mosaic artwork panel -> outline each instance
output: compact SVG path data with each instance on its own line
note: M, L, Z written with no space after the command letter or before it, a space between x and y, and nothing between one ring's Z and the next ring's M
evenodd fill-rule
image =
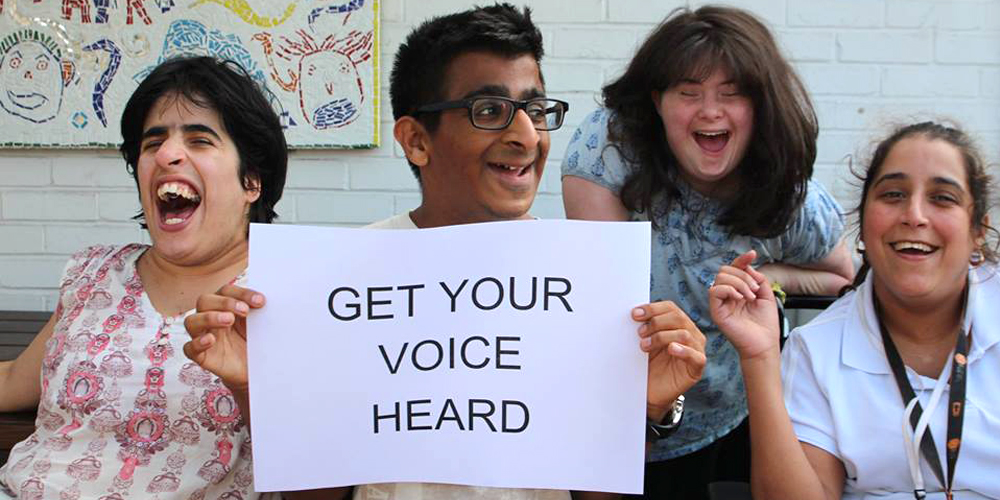
M372 148L379 143L378 114L378 1L365 0L0 0L0 148L58 147L79 148L117 146L121 141L118 123L123 107L138 84L157 64L180 55L209 55L238 62L270 93L270 102L281 118L290 148Z

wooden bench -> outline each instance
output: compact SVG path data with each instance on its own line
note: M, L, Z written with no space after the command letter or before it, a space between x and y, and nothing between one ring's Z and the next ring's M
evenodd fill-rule
M52 312L16 311L0 311L0 362L15 359L29 344L50 318ZM22 412L0 413L0 465L6 462L9 452L15 444L25 439L34 431L35 410Z

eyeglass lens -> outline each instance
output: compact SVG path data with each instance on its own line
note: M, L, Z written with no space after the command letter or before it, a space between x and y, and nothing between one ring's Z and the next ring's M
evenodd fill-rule
M490 98L482 98L473 101L471 109L473 124L478 127L486 129L503 129L511 123L516 105L506 100ZM537 99L526 102L525 111L537 130L553 130L559 128L563 122L564 110L562 104L557 101L545 99Z

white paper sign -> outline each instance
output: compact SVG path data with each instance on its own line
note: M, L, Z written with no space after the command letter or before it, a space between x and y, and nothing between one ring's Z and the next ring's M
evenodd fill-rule
M292 490L386 482L431 482L503 487L568 489L640 493L643 481L645 401L647 357L638 347L637 325L629 315L634 306L649 302L650 230L647 223L603 223L553 220L492 223L419 230L343 229L251 224L249 287L266 294L267 305L248 319L248 341L255 487L259 491Z

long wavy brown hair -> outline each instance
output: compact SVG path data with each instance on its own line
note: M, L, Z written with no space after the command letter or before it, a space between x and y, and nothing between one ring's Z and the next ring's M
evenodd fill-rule
M716 221L734 233L762 237L774 237L784 232L803 202L815 159L818 124L811 102L801 81L780 52L771 33L763 23L747 11L732 7L704 6L693 11L684 7L674 10L641 45L622 76L603 88L603 106L613 111L608 127L611 146L637 168L624 184L620 196L626 208L634 212L647 212L655 225L655 212L665 211L674 202L684 203L676 186L679 163L667 144L664 128L651 96L653 91L664 91L687 79L702 81L717 69L725 70L742 92L751 99L754 109L753 133L744 156L732 175L738 175L739 190Z

